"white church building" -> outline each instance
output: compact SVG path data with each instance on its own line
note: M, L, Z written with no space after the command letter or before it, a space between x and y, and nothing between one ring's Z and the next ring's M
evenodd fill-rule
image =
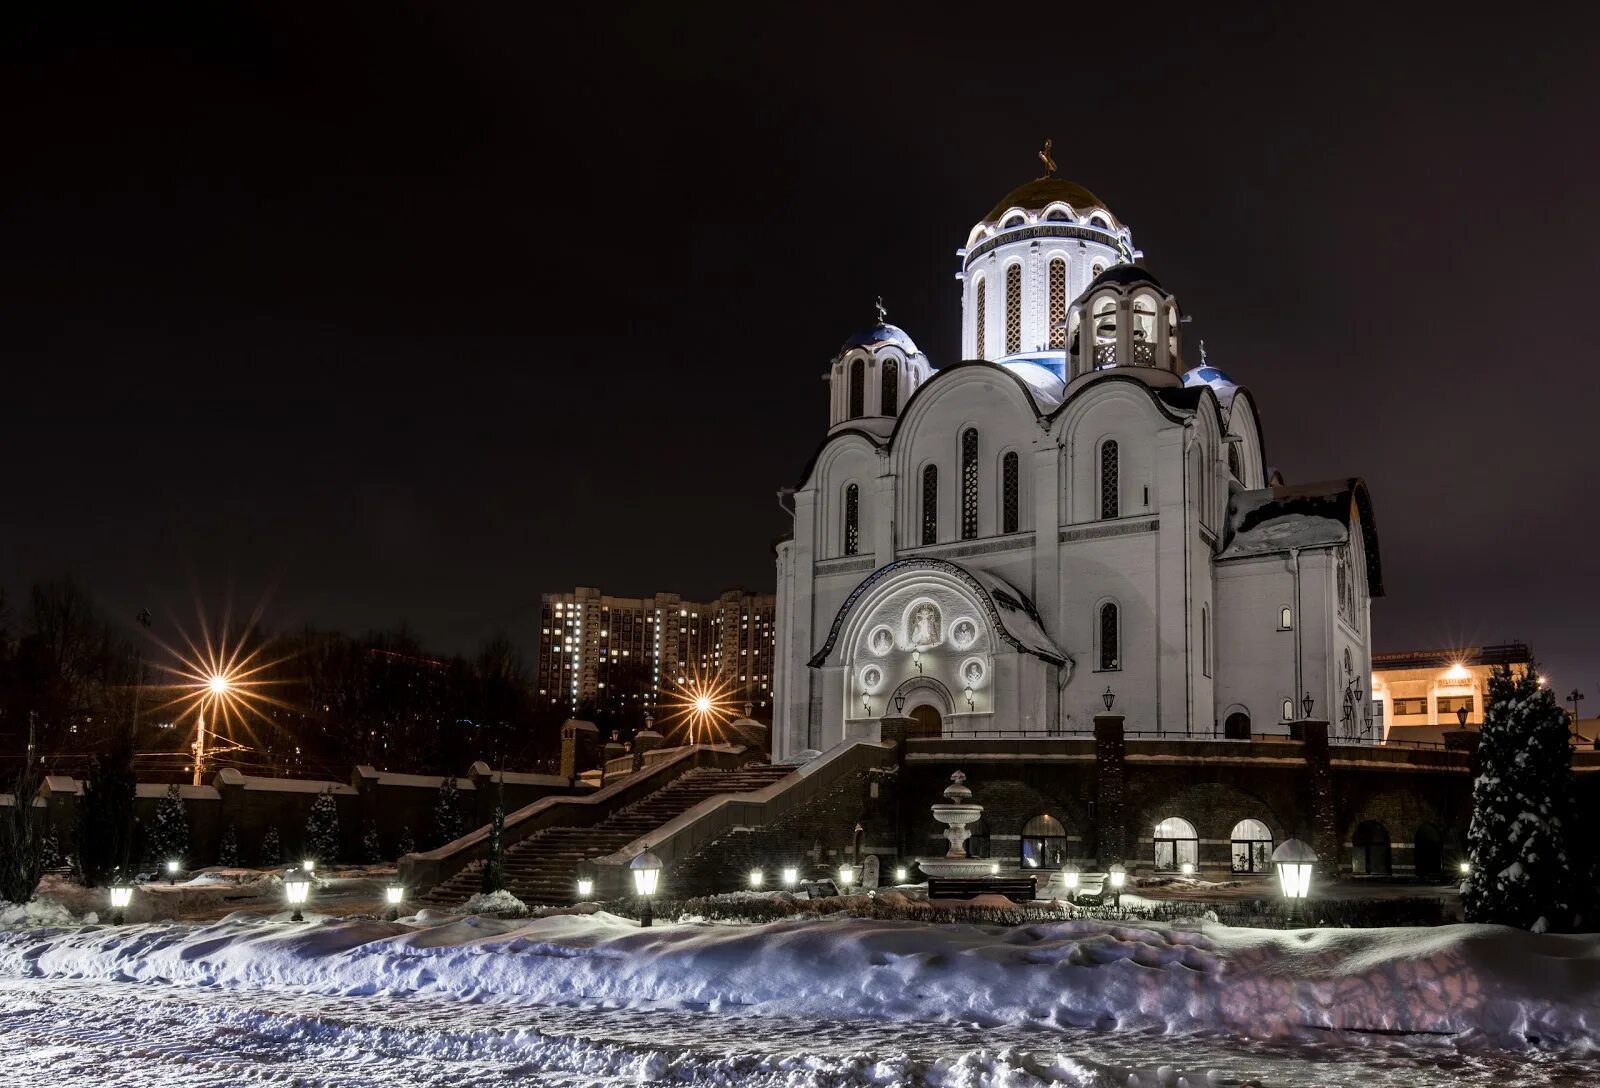
M937 370L904 330L883 321L846 341L831 361L829 426L796 488L780 493L793 514L793 535L777 547L774 758L876 736L883 716L912 718L911 735L994 737L1080 735L1113 706L1131 735L1206 738L1290 732L1298 719L1328 719L1333 740L1377 743L1370 722L1371 598L1383 594L1377 536L1367 487L1359 478L1289 486L1266 465L1261 417L1252 394L1214 367L1186 362L1179 302L1144 266L1128 227L1089 191L1052 172L1008 193L974 227L959 252L963 359Z

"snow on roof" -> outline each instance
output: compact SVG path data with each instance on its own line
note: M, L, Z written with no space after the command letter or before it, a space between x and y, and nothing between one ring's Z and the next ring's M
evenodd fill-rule
M359 792L353 787L343 783L321 780L306 780L271 778L244 775L235 768L225 767L218 772L218 777L224 785L238 786L248 791L292 792L303 793L320 793L330 788L334 794L353 795Z
M220 794L216 788L204 785L200 786L178 784L179 797L183 799L216 800L220 799ZM136 783L136 797L158 799L166 795L170 787L168 783Z
M368 765L360 765L356 771L364 778L375 779L379 785L425 788L437 790L442 786L447 776L435 775L422 775L379 771ZM470 779L463 776L456 779L458 789L467 790L476 789Z
M1335 546L1349 542L1351 528L1359 522L1362 531L1371 597L1384 596L1376 530L1366 485L1359 477L1294 486L1279 484L1264 489L1236 490L1230 496L1223 536L1221 559L1280 553L1293 549Z
M1017 359L999 364L1005 369L1022 380L1028 387L1038 407L1046 413L1054 411L1064 400L1066 386L1060 377L1041 363L1030 360Z
M1024 651L1059 664L1065 662L1067 656L1044 631L1038 612L1030 600L1008 582L993 573L978 568L967 568L969 573L984 589L993 604L1005 634Z

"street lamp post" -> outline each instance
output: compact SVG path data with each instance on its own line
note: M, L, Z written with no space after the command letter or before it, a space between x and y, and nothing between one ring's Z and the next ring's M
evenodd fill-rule
M751 889L760 889L764 883L764 872L759 868L754 868L749 871L748 878Z
M166 860L165 867L169 880L169 886L175 885L176 877L180 872L182 862L175 858Z
M400 906L404 898L405 887L397 882L392 882L385 886L385 900L388 907L388 920L393 921L398 918Z
M1318 856L1308 844L1296 838L1291 838L1277 847L1272 854L1271 859L1278 872L1281 890L1289 903L1291 922L1298 920L1300 903L1308 896L1313 869Z
M307 901L311 885L311 875L300 870L290 870L284 875L283 882L287 902L294 908L291 920L297 922L304 922L302 909Z
M850 862L845 862L840 865L838 869L838 875L841 893L847 893L849 886L853 883L855 875L854 867Z
M121 926L124 922L124 912L130 904L134 888L131 883L120 877L109 886L110 904L113 910L113 924Z
M1314 699L1307 690L1303 695L1301 702L1303 714L1303 718L1310 719L1314 705Z
M1108 714L1111 712L1116 696L1109 684L1102 696L1103 703Z
M1079 870L1074 866L1069 864L1062 871L1062 884L1068 895L1069 901L1075 902L1079 885L1080 875Z
M1111 865L1108 870L1108 878L1114 894L1114 907L1120 910L1120 897L1126 881L1126 868L1120 861Z
M653 924L653 908L652 899L657 890L659 878L663 865L659 857L652 852L646 851L634 858L630 864L636 891L643 901L641 907L640 928L647 928Z
M788 888L792 888L796 886L798 882L798 871L797 867L791 866L786 866L781 869L781 882L784 887Z
M1468 710L1465 703L1457 708L1456 713L1459 728L1465 729L1467 724Z

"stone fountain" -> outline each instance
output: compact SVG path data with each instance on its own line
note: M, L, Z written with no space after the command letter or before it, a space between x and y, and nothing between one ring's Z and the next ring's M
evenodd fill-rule
M923 873L930 877L951 878L974 878L989 875L991 871L991 861L968 856L964 845L970 836L968 826L981 816L984 807L971 802L971 790L964 785L966 777L963 771L958 770L951 775L952 784L944 790L945 803L936 803L930 807L936 820L947 826L944 834L950 845L945 857L919 859L918 864Z

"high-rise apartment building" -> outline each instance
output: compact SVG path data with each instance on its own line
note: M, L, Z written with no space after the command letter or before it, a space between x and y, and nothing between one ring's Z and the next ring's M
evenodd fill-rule
M536 687L542 699L574 709L589 702L601 710L621 713L642 706L648 711L686 685L718 679L729 691L729 699L739 709L748 702L755 717L770 720L775 596L730 589L712 602L686 601L672 592L639 598L611 597L592 587L577 587L573 591L543 594Z

